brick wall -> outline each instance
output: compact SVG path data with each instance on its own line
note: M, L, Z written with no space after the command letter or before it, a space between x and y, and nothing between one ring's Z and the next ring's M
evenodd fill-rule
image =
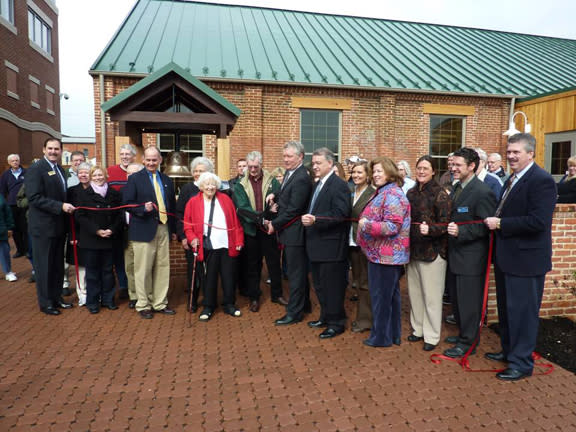
M230 135L231 153L231 165L230 176L235 175L235 161L255 149L263 154L266 168L271 169L282 164L281 147L287 140L300 140L300 109L292 107L292 96L345 98L353 100L351 109L342 111L341 159L356 154L368 159L384 154L396 159L406 159L412 164L422 155L428 153L429 137L429 115L423 113L423 105L427 103L474 106L475 114L466 118L466 145L483 147L487 153L496 152L503 153L505 142L502 132L508 128L509 99L404 93L332 88L263 85L217 82L206 82L218 93L243 111ZM105 76L105 101L137 82L137 78ZM114 163L114 138L118 133L118 125L106 118L107 158L108 164ZM94 77L97 143L100 143L100 101L98 77ZM216 141L215 136L206 136L205 155L214 160Z
M546 275L545 288L540 313L540 317L565 316L576 321L576 204L558 204L555 209L552 232L553 242L553 270ZM498 318L496 306L496 298L494 278L492 273L489 293L488 316L488 322L497 322Z
M52 61L30 46L28 31L28 5L26 1L14 1L14 25L17 31L17 35L4 25L0 25L0 106L23 121L40 123L48 126L56 132L60 132L59 68L58 35L58 14L43 0L33 2L53 22L52 33ZM22 129L16 126L16 133L10 133L12 123L0 120L0 134L3 139L0 151L0 160L4 160L9 153L19 153L22 161L27 164L32 158L42 154L42 142L50 136L45 132ZM6 61L18 68L17 77L17 99L7 94L7 70ZM37 100L39 107L32 107L31 102L31 86L30 75L39 82ZM48 112L46 85L53 89L53 113Z

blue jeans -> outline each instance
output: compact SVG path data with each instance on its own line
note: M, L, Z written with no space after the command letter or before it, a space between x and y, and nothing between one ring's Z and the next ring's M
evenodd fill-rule
M369 290L372 304L373 320L369 342L376 346L392 346L393 340L401 338L401 301L399 285L399 281L403 266L399 265L387 265L368 262L368 276Z
M7 240L5 241L0 241L0 262L3 270L6 274L10 272L11 272L10 246Z

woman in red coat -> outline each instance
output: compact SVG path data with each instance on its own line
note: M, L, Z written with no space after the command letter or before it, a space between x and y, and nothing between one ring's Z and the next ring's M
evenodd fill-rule
M235 292L237 267L237 258L244 244L244 234L232 200L226 195L217 191L221 183L220 179L213 173L205 172L197 179L197 184L202 193L191 198L187 203L184 216L184 233L192 249L198 252L198 260L205 263L203 312L199 316L200 321L208 321L212 316L217 306L217 296L218 276L221 280L223 295L222 304L224 312L237 318L242 314L235 304Z

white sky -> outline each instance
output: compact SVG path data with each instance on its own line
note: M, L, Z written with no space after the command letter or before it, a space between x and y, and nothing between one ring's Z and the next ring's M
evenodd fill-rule
M400 0L260 0L224 1L214 0L210 3L237 4L370 17L480 28L576 39L576 1L572 0ZM71 136L95 136L94 127L93 83L87 72L135 4L137 0L99 0L92 2L73 0L56 0L59 11L60 80L60 91L69 95L69 100L61 100L62 124L62 133Z

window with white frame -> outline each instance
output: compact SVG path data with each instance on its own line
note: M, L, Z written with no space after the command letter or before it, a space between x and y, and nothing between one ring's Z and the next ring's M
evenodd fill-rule
M28 21L29 39L48 54L51 54L52 43L51 38L52 34L52 30L50 26L35 12L28 8Z
M332 151L338 160L340 147L341 125L341 111L334 110L301 109L301 142L304 146L306 160L310 160L313 152L318 148L325 147Z
M14 0L0 0L0 16L7 21L12 24L14 24Z
M430 136L429 153L432 158L436 159L438 169L437 178L447 170L447 161L448 155L464 146L465 128L465 117L457 116L430 115Z

